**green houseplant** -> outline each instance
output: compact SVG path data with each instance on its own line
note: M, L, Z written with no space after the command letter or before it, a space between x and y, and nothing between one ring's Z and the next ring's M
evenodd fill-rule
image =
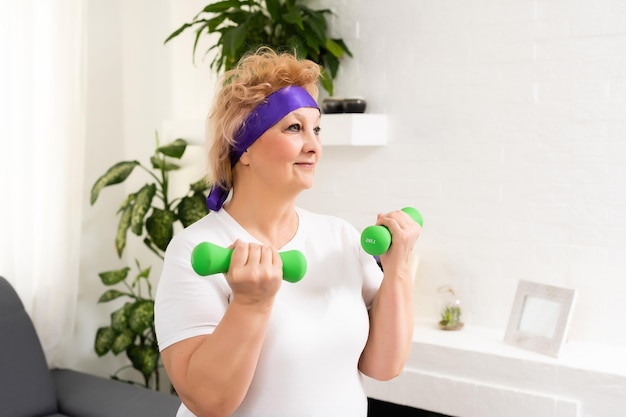
M129 194L121 204L117 213L120 217L115 242L116 254L121 258L130 232L140 238L149 250L162 260L167 246L173 236L176 223L186 227L206 215L205 195L208 185L203 179L191 184L186 194L181 197L169 199L170 173L179 169L179 165L171 161L182 158L188 144L182 138L160 147L157 133L155 153L150 159L150 168L136 160L119 162L110 167L93 185L90 198L91 206L96 202L102 190L106 187L124 182L138 166L147 174L148 180L138 191ZM160 360L154 325L154 300L150 275L150 267L144 268L135 260L137 274L130 274L130 267L102 272L98 275L107 289L97 301L103 303L122 298L126 299L124 305L111 313L109 325L97 329L94 348L99 357L111 352L115 355L125 352L131 364L120 368L111 377L120 380L119 374L123 369L134 368L142 375L145 387L160 390L159 376Z
M443 307L440 313L441 319L439 323L440 328L444 330L456 330L460 329L464 325L461 321L461 310L460 306L456 305L450 305Z
M323 67L322 87L332 96L334 92L334 79L337 74L343 54L352 55L342 38L330 38L327 34L327 16L332 14L330 9L314 10L304 5L298 0L224 0L208 4L190 21L183 25L167 37L165 44L188 29L195 29L192 57L194 61L199 39L204 35L219 34L219 38L206 52L216 49L217 53L210 65L217 72L223 69L228 70L235 66L242 56L264 45L278 51L294 51L298 57L310 59Z
M462 317L461 301L457 296L452 286L450 285L445 285L438 288L438 292L442 298L442 306L440 312L440 319L438 323L440 329L445 330L459 330L463 328L464 324L462 321Z

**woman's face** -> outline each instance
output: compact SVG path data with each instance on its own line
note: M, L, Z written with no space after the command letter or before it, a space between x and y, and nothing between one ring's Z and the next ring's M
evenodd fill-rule
M322 149L319 137L320 129L320 113L318 109L304 107L295 110L284 117L256 140L241 157L240 162L247 167L245 171L253 177L246 175L251 180L258 181L261 186L265 185L274 190L283 190L289 193L299 192L312 186L316 167L322 153Z

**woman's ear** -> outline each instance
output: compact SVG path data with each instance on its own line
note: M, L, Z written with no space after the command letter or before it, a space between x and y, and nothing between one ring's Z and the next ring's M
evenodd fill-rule
M248 155L249 155L248 149L246 149L242 154L240 157L239 161L242 165L247 166L248 166L250 162L249 159Z

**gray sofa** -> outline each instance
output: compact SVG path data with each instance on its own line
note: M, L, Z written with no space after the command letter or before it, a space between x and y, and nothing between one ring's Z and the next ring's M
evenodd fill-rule
M177 397L169 394L157 392L137 386L68 369L48 369L43 351L33 325L16 292L6 279L0 276L0 417L46 417L174 417L180 403Z

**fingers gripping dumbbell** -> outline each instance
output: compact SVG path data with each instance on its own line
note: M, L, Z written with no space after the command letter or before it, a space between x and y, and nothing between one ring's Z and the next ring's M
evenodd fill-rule
M376 256L383 254L389 249L392 241L392 237L390 231L385 226L379 225L373 225L364 229L361 235L361 246L368 254ZM404 207L402 210L421 226L423 225L423 218L420 212L416 209L412 207Z

